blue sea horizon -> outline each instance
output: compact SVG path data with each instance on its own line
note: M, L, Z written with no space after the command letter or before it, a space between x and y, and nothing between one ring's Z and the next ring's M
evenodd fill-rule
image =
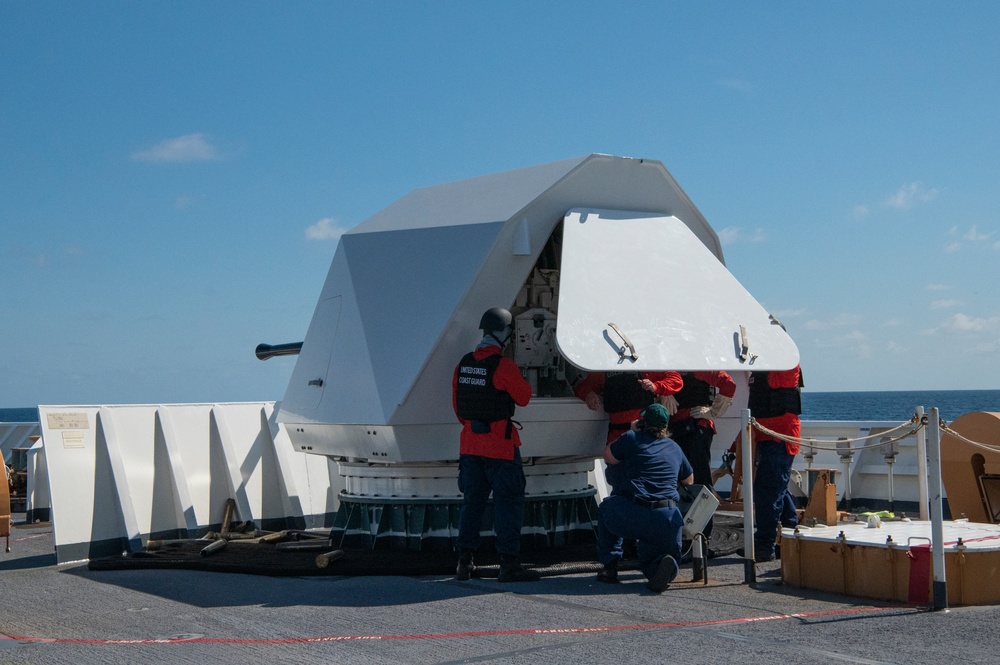
M905 421L912 417L917 406L922 406L927 410L936 406L944 420L951 421L963 414L974 411L1000 412L1000 390L953 390L945 391L924 390L920 391L861 391L815 392L803 391L802 398L803 407L802 420L820 420ZM36 406L35 407L0 408L0 422L37 422L39 418Z
M37 407L24 407L22 408L0 408L0 422L39 422L39 417Z
M1000 412L1000 390L954 390L944 391L923 390L919 391L870 391L814 392L802 391L803 420L861 420L904 421L913 416L916 407L921 406L927 411L936 407L944 420L951 421L966 413L977 411Z

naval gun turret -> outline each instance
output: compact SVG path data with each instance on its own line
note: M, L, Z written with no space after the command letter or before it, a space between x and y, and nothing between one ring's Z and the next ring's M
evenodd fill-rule
M534 389L531 403L514 416L521 423L528 496L523 534L537 544L556 544L578 531L591 533L595 492L604 479L593 472L605 440L606 415L591 411L571 393L574 382L587 371L728 370L731 374L795 367L799 353L789 337L726 269L719 238L660 161L593 155L415 190L342 235L301 348L284 345L257 347L261 359L299 352L278 416L296 450L335 458L344 482L334 532L340 531L345 544L412 548L447 547L461 499L456 484L459 430L451 399L452 372L458 360L480 340L479 316L490 307L508 308L515 317L515 339L509 351ZM732 442L738 427L738 408L747 395L740 379L732 417L720 422L718 441Z

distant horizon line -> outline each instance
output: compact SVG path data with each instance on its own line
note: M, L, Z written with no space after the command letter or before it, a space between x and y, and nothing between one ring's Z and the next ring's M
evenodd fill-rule
M888 392L911 393L929 393L952 392L999 392L1000 388L955 389L893 389L871 390L809 390L803 387L802 394L815 393L821 393L825 394L832 393L884 393Z
M892 389L870 390L810 390L803 387L802 394L811 394L852 393L925 393L958 392L1000 392L1000 388L954 389ZM110 402L94 402L89 404L73 403L66 406L81 406L107 404L112 404L118 406L126 406L134 403ZM10 407L0 407L0 410L20 410L37 409L39 405L32 406ZM189 402L135 402L134 405L167 404L180 404ZM243 400L248 402L271 401L280 402L280 399L264 399L260 400ZM240 403L224 400L217 400L212 403ZM57 405L50 402L45 405Z

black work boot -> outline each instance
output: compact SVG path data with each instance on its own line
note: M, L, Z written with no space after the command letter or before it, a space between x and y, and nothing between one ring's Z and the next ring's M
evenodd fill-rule
M461 552L456 569L456 580L463 581L469 580L475 568L473 561L473 556L472 552Z
M596 579L600 582L610 584L615 584L619 583L618 574L618 560L611 561L613 562L605 564L603 569L597 575Z
M759 544L754 545L755 555L754 559L755 563L761 563L773 561L776 559L776 553L767 546L763 546ZM736 553L738 557L746 558L745 548L737 548Z
M657 593L661 593L667 589L670 583L676 576L678 572L678 567L675 559L669 555L665 555L659 564L652 578L648 581L647 586L649 590Z
M536 571L523 568L517 555L501 555L500 572L499 571L498 581L503 583L510 582L519 582L536 581L540 579L540 574Z

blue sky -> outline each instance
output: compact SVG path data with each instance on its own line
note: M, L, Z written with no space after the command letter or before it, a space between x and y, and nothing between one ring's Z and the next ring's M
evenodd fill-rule
M37 2L2 0L0 18L0 405L280 400L295 359L255 360L254 345L302 340L337 242L336 236L415 188L597 152L661 160L722 237L728 266L758 300L783 320L800 349L808 390L1000 389L1000 2L877 2L642 2L619 6L601 2L483 3Z

